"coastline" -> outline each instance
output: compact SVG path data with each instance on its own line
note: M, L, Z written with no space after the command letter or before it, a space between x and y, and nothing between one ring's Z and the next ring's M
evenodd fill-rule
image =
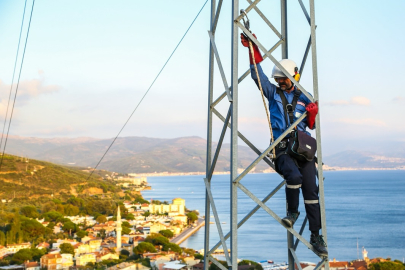
M405 167L387 168L362 168L340 167L330 167L326 165L323 166L323 171L388 171L405 170ZM157 172L153 173L147 173L133 174L137 177L151 177L166 176L181 176L202 175L206 175L206 172L162 172L158 173ZM249 172L249 174L259 174L276 173L275 171L271 170L266 171L254 172ZM229 170L224 172L214 172L213 175L228 175L230 174Z
M187 239L205 225L205 219L201 218L200 217L197 221L197 225L194 227L188 228L172 239L169 241L172 243L179 245Z

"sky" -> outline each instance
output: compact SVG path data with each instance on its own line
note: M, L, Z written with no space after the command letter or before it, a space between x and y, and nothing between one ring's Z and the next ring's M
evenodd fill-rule
M150 1L36 0L32 20L10 134L31 137L81 137L114 138L144 94L206 0ZM405 145L405 126L401 122L405 109L405 95L402 89L405 37L401 32L405 1L317 1L316 2L317 46L322 141L325 156L344 150L380 150L400 155L397 145ZM120 136L141 136L163 138L194 136L206 138L208 75L210 2L208 2L186 37ZM0 0L0 123L2 128L6 110L24 7L24 0ZM269 143L269 132L265 113L259 92L249 76L239 85L239 128L244 135L262 149ZM310 29L297 1L288 1L289 58L300 64L310 33ZM216 37L216 41L228 82L230 81L231 31L231 0L224 0ZM249 14L252 30L268 49L279 40L252 10ZM280 29L279 1L262 0L257 6L275 26ZM312 94L311 53L300 82ZM245 73L249 66L247 49L239 45L239 74ZM28 0L19 58L20 63L32 1ZM214 97L219 96L225 90L216 66ZM222 123L215 118L214 127L214 140L218 140ZM273 65L267 58L262 65L266 74L270 75ZM217 107L225 116L229 102L224 99ZM272 55L281 60L281 50L276 50ZM240 1L239 8L247 8L248 2ZM303 1L309 9L309 1ZM18 76L17 70L14 83Z

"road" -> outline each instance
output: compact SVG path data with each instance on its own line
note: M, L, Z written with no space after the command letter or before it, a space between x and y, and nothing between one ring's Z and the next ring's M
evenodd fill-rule
M179 244L183 242L189 237L200 229L205 223L205 219L201 218L200 217L197 221L195 226L194 227L190 227L186 229L178 235L170 240L171 243Z

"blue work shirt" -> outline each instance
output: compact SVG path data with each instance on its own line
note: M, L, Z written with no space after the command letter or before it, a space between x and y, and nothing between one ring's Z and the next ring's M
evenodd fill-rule
M290 124L286 125L282 100L280 96L277 92L277 87L269 81L268 77L264 74L260 64L257 64L258 71L264 96L268 99L269 105L271 125L272 125L274 140L275 140L287 129ZM305 108L307 104L312 103L302 92L298 99L294 112L294 122L307 110ZM303 131L310 135L306 130L308 124L307 122L307 118L304 118L297 126L299 131ZM294 90L289 93L282 91L286 98L291 105L296 89L294 85ZM251 65L251 76L258 86L258 82L254 65ZM289 123L289 117L287 117L288 121Z

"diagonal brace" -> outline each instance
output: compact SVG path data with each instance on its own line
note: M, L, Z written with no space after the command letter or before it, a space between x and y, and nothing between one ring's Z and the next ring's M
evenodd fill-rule
M211 32L214 33L215 33L219 17L223 1L224 0L220 0L218 4L215 16L213 23L211 27Z
M209 255L209 260L211 261L222 270L228 270L228 269L216 260L213 256ZM229 262L228 265L230 265Z
M317 255L318 255L311 244L304 238L299 234L292 228L290 228L286 227L279 216L275 213L267 206L264 204L253 194L245 187L241 184L237 182L238 187L255 202L259 205L277 221L304 244L310 249Z
M298 0L299 3L306 18L309 24L311 24L310 21L310 17L302 1L303 0Z
M263 153L258 149L242 134L238 131L238 137L244 141L251 149L259 155L260 155ZM215 109L213 107L213 113L224 122L225 122L226 119ZM275 170L275 167L273 163L266 157L262 159L272 168ZM229 123L226 125L230 128L231 128Z
M257 0L255 1L243 11L247 12L246 13L246 14L249 13L251 9L252 9L262 0ZM245 14L241 14L234 20L237 21L239 22L245 15Z
M225 92L220 96L211 104L211 108L215 107L226 95L227 92ZM271 53L278 48L279 44L280 45L285 41L281 40L280 40L267 52ZM250 68L238 79L238 83L242 82L250 73ZM267 54L262 55L263 59L267 58ZM230 91L230 88L229 89Z
M229 102L232 102L233 99L232 98L227 81L226 80L225 73L223 69L222 65L214 39L214 37L212 34L212 32L208 31L209 36L211 41L211 45L214 51L215 57L217 61L218 67L220 71L222 79L225 88L226 94L227 92Z
M273 31L280 39L282 39L282 35L279 32L264 15L257 7L258 6L254 6L254 8L257 13ZM246 0L251 4L254 3L250 0Z
M208 181L210 181L212 176L215 169L216 164L219 156L220 150L221 149L225 134L226 134L227 127L229 124L229 122L231 114L231 107L229 107L228 113L226 118L224 121L223 129L222 130L219 141L217 145L216 151L211 165L209 173L207 177Z
M218 215L214 201L209 184L208 179L206 178L204 178L204 182L206 186L206 190L210 201L212 210L214 215L215 221L218 231L222 245L224 249L224 253L227 261L230 266L231 262L228 251L227 247L223 234L222 227L221 227Z
M276 139L264 152L239 175L239 176L232 182L237 183L248 173L273 149L276 145L294 129L306 116L308 114L305 112Z
M295 262L299 270L302 270L302 268L300 264L300 261L299 261L297 256L293 248L289 248L289 250L294 259Z
M302 224L301 228L299 232L300 235L302 235L306 225L307 221L308 221L308 217L306 215L305 218ZM297 238L294 244L294 248L292 249L296 250L299 243L299 241Z
M314 269L315 270L320 270L325 263L326 263L327 259L328 258L323 258L321 262L318 263Z
M260 209L260 205L256 205L238 224L237 227L238 229L255 213ZM262 203L265 203L272 197L284 186L285 182L284 179L281 183L262 200ZM217 249L221 244L220 240L211 250L210 253ZM225 238L226 241L230 236L230 232L226 234L224 238Z

